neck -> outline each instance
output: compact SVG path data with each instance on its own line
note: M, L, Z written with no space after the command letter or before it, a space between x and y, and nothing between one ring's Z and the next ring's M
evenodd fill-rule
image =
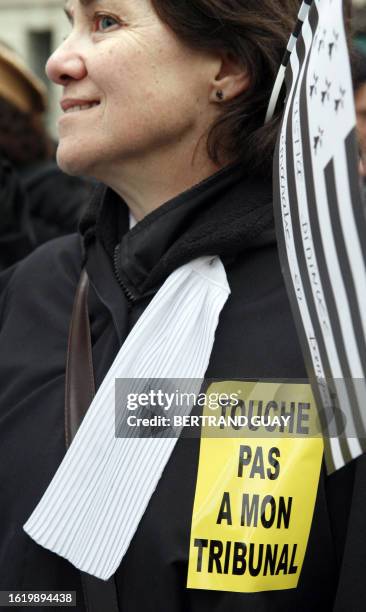
M124 160L118 168L108 169L108 176L100 179L114 190L126 203L135 219L139 221L148 214L176 196L192 187L217 172L221 167L210 160L206 152L198 152L194 155L180 155L175 151L173 155L171 151L143 159Z

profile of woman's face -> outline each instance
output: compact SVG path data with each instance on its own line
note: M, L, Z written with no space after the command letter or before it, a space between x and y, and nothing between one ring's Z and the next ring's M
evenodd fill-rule
M186 139L198 140L213 119L209 98L209 83L218 67L218 58L189 48L159 19L149 0L70 0L66 6L66 12L71 23L71 33L49 59L46 70L49 78L63 88L61 104L63 113L59 121L59 144L57 156L60 167L72 174L90 174L102 180L112 171L116 171L121 164L135 160L142 163L146 157Z

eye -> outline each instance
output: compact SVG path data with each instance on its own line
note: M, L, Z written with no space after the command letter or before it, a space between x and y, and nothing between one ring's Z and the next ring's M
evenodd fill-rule
M95 25L95 31L99 32L103 32L115 27L115 26L119 27L121 24L119 20L109 15L96 15L94 23Z

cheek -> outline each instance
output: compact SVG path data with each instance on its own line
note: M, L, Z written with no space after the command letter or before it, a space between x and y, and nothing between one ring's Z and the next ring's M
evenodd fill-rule
M155 65L149 64L139 60L138 67L125 65L124 70L116 71L113 81L109 79L105 84L105 111L103 119L104 124L113 125L118 132L129 133L149 132L158 126L162 129L166 128L169 124L177 126L181 123L186 123L191 121L197 113L197 101L188 88L179 78L173 70L159 68Z
M150 111L152 115L166 113L168 108L189 109L196 106L205 93L204 84L200 68L189 53L182 51L179 45L173 43L169 40L161 44L156 40L152 40L150 46L136 44L133 48L125 44L104 53L100 57L94 73L101 91L105 96L107 107L118 106L122 113L134 114L141 113L142 117Z

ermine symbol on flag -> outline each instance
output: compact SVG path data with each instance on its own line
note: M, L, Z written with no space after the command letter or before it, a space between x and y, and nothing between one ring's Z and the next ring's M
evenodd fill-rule
M366 220L360 192L353 92L347 44L344 25L342 0L310 0L303 3L300 12L302 26L296 27L297 35L295 43L292 35L272 96L266 120L272 117L283 79L286 83L287 97L274 162L274 195L277 233L283 271L309 374L320 411L325 440L327 469L330 473L363 453L366 447Z

